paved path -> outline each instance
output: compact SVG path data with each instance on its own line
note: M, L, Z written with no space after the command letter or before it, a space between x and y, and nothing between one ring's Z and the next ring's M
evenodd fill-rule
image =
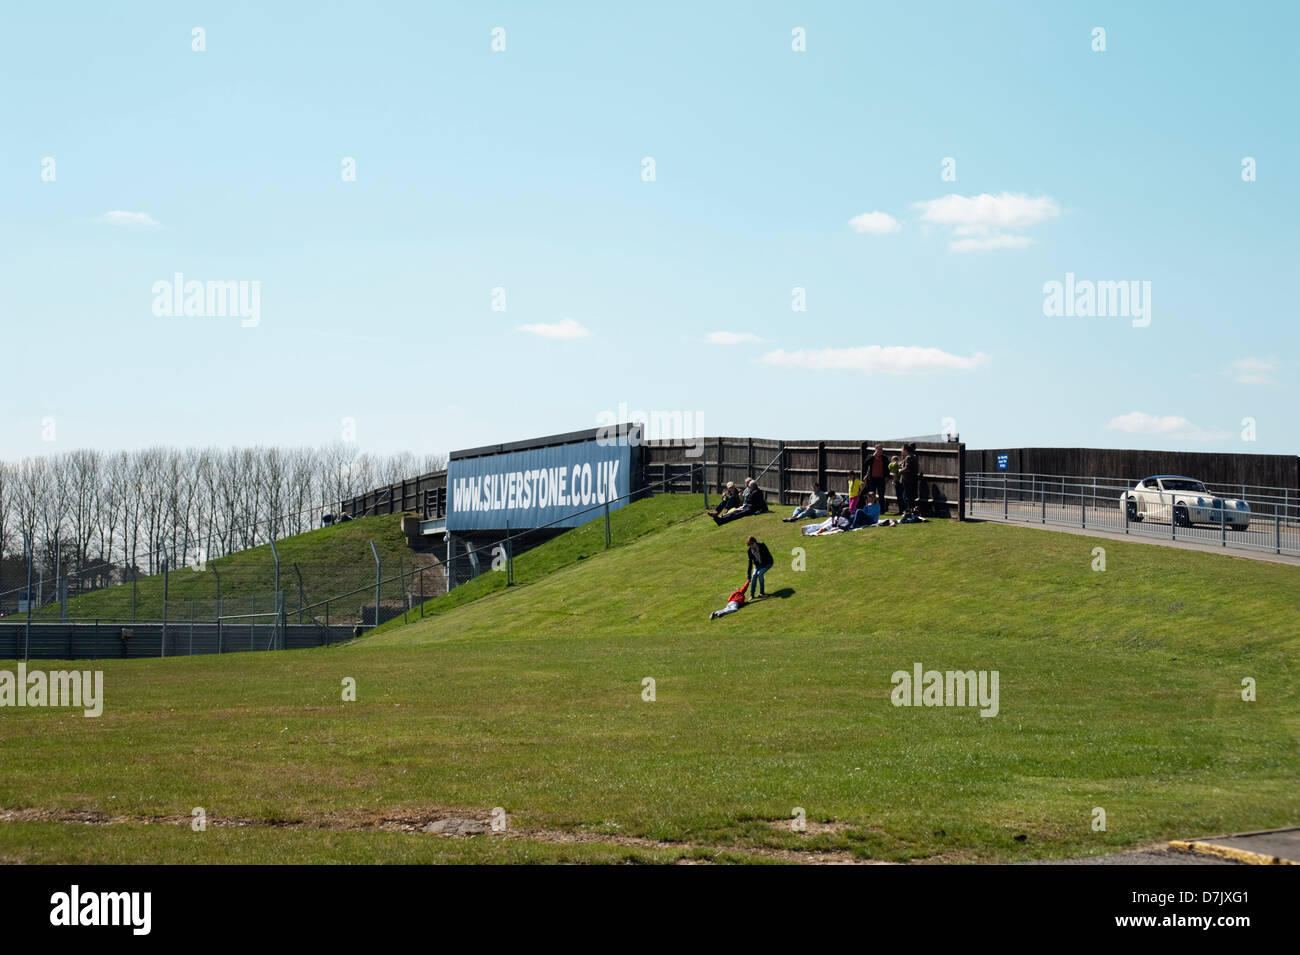
M1041 523L1041 505L1020 505L1025 510L1018 520L1015 505L1009 507L1010 517L1003 519L1001 504L976 503L966 521L987 521L1106 539L1137 542L1244 558L1300 566L1300 555L1277 554L1267 550L1238 547L1222 547L1217 530L1208 535L1204 528L1187 529L1178 527L1178 538L1172 541L1168 536L1168 525L1143 525L1140 530L1128 534L1101 526L1081 527L1077 517L1071 522L1066 514L1078 515L1079 508L1064 508L1054 505L1048 507L1048 523ZM1247 531L1235 536L1252 538L1257 532ZM1234 532L1229 532L1229 542L1234 538ZM1163 536L1158 532L1157 528L1163 529Z

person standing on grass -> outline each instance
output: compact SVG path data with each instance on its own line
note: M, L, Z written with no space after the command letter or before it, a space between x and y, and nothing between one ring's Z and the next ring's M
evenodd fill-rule
M884 453L882 444L877 443L874 448L872 456L868 459L866 472L865 476L869 491L874 494L877 501L884 503L886 490L886 479L890 476L889 462Z
M747 539L748 554L747 577L750 583L750 598L757 596L765 596L765 574L774 566L774 560L767 546L752 536Z
M919 462L915 444L904 444L902 460L899 469L900 486L906 499L905 504L900 498L900 514L910 513L918 504L919 478L920 480Z
M903 494L900 476L899 475L900 463L898 454L891 457L888 467L890 478L894 483L897 506L902 507ZM886 507L886 500L882 498L881 502L882 506L882 512Z

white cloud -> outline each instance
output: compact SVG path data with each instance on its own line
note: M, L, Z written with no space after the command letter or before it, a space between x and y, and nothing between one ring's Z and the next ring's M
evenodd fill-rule
M1182 440L1199 441L1223 440L1231 436L1227 431L1214 432L1201 428L1182 416L1158 416L1139 411L1134 411L1114 418L1106 425L1108 429L1121 431L1131 434L1155 436Z
M549 324L542 323L536 324L525 324L516 326L517 330L537 335L541 337L560 340L570 340L588 337L592 334L589 330L571 318L566 317L557 323Z
M1060 214L1059 205L1050 197L1031 197L1027 195L1005 192L995 195L985 193L974 196L952 194L936 199L914 203L913 208L920 210L923 222L949 227L958 238L950 243L949 250L955 252L988 251L1002 249L1019 249L1032 245L1032 239L1013 233L1037 225Z
M879 211L859 214L848 221L850 226L856 232L863 234L884 235L898 232L901 228L901 223L889 214Z
M1279 363L1275 358L1259 359L1247 357L1234 361L1224 373L1233 376L1238 383L1254 385L1261 384L1277 384L1273 376L1278 371Z
M1034 243L1027 237L1008 234L994 234L984 237L971 237L955 240L949 244L950 251L957 252L987 251L1010 248L1024 248Z
M968 235L974 230L1020 229L1035 225L1059 215L1059 207L1051 197L1030 197L1026 195L1003 192L997 195L985 194L969 197L953 194L937 199L916 203L915 207L922 211L922 219L928 222L963 228Z
M749 343L760 343L766 341L760 337L751 333L720 331L713 331L706 335L705 342L709 344L722 345L733 345Z
M103 214L101 221L118 226L138 228L162 228L159 223L146 213L114 210Z
M779 349L766 353L761 360L766 364L798 369L855 371L870 373L903 374L974 369L989 362L989 356L979 351L968 357L947 353L939 349L916 346L873 346L830 348L787 351Z

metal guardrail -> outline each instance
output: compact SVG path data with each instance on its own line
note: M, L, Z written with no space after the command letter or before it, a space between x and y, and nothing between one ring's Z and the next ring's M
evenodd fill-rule
M1238 529L1230 518L1240 516L1221 507L1211 509L1215 519L1207 523L1180 523L1167 504L1136 515L1120 505L1120 495L1133 489L1138 481L1000 472L968 472L965 487L966 516L1014 522L1039 523L1109 531L1150 538L1159 538L1300 556L1300 502L1295 491L1284 488L1205 485L1217 497L1243 498L1250 506L1249 524ZM1219 488L1235 493L1219 493Z

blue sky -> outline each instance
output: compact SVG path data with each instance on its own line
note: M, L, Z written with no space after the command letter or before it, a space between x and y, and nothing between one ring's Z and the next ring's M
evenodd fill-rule
M1298 146L1292 49L1300 18L1294 4L1024 4L162 4L31 4L5 11L0 54L6 89L0 108L0 305L6 373L0 396L0 457L11 458L83 447L333 443L351 418L362 450L433 452L589 427L617 408L687 412L705 433L800 438L935 434L950 418L970 447L1049 445L1296 453ZM1044 285L1072 273L1077 281L1150 283L1149 325L1118 317L1045 316ZM229 315L156 316L153 285L181 273L189 280L260 282L258 324ZM1256 181L1242 181L1243 158L1255 159ZM806 311L792 311L793 288L805 289ZM1242 441L1242 418L1254 419L1256 441ZM356 181L343 181L343 157L355 159ZM1106 51L1094 52L1093 28L1105 28ZM505 29L505 52L492 50L494 27ZM942 179L944 158L955 158L956 181ZM793 29L804 29L807 50L792 50ZM505 311L493 310L493 288L505 288ZM203 28L206 50L193 51L193 28Z

